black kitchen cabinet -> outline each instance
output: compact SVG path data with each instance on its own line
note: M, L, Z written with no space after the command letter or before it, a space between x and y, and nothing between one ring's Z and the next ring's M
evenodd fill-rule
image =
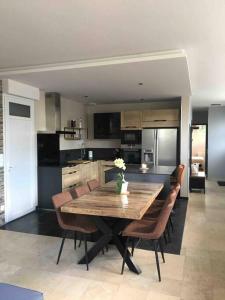
M97 139L120 139L120 113L95 113L94 116L94 138Z

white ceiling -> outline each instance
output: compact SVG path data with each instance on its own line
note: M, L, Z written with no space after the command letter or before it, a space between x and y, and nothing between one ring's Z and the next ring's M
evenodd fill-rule
M108 60L102 65L98 61L94 61L95 66L85 65L78 68L76 63L71 69L71 64L65 66L53 67L54 70L49 70L49 67L43 71L39 69L26 70L24 74L11 75L10 77L38 87L45 91L54 91L59 93L66 97L88 102L105 103L110 103L132 101L140 101L161 98L173 98L190 94L190 84L186 56L163 59L161 54L157 59L140 61L140 56L135 59L129 59L129 62L124 63L125 58Z
M193 106L206 106L212 103L225 103L225 0L156 0L116 0L112 1L98 0L50 1L42 0L0 0L0 76L3 69L75 61L85 59L91 59L179 49L186 49L192 92ZM72 70L56 71L8 76L6 71L1 77L13 78L36 85L47 90L58 87L58 91L71 96L83 95L87 91L90 98L115 100L130 97L134 99L138 98L171 97L187 93L188 88L187 71L184 63L177 59L128 64ZM136 81L140 81L143 75L144 86L135 88Z

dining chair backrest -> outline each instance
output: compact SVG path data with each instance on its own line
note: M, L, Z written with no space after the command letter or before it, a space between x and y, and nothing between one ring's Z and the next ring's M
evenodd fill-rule
M90 191L88 185L84 184L86 185L77 186L79 187L74 188L72 192L74 193L77 198L78 198L86 194L90 193Z
M155 226L153 234L158 238L162 235L165 229L171 212L173 208L174 204L176 200L177 195L177 191L175 190L171 190L166 200L166 205L164 205L156 222L156 226Z
M95 179L88 181L87 184L90 190L91 191L92 191L99 187L100 185L99 181Z
M184 175L185 165L181 164L177 167L177 184L178 182L181 186L182 184L184 179Z
M181 187L180 183L177 182L174 186L173 185L172 191L175 191L176 192L176 196L177 196L179 192Z
M172 207L174 206L177 196L180 190L180 184L178 183L176 183L171 190L168 195L166 199L165 198L165 202L163 206L164 207L170 205L172 205ZM173 193L175 193L175 197L171 197L171 193L175 192Z
M61 213L60 208L63 204L70 202L72 199L72 197L70 193L65 191L55 195L52 197L52 201L56 212L58 222L60 226L61 227L62 227L64 223L63 220L63 213Z

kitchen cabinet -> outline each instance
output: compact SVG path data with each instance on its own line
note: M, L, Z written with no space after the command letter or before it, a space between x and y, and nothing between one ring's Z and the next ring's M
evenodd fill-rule
M76 165L78 166L68 167L62 168L62 190L64 191L69 190L72 188L73 188L80 183L80 173L81 175L80 165Z
M142 128L147 128L166 127L178 127L179 125L179 110L177 109L162 109L158 110L154 109L155 110L146 110L142 112Z
M124 130L128 130L126 129L133 130L140 129L141 127L141 111L122 111L121 114L121 129Z
M99 179L98 161L94 162L89 161L91 162L82 163L77 165L73 167L67 167L62 169L62 189L65 190L69 190L73 188L78 185L85 184L90 180L95 179Z
M108 161L103 160L99 161L99 181L101 186L105 184L106 183L105 180L105 171L113 169L115 166L113 161Z
M78 165L80 166L80 183L82 184L86 184L87 182L88 181L94 179L99 179L98 165L98 161L94 162L90 162L85 164Z

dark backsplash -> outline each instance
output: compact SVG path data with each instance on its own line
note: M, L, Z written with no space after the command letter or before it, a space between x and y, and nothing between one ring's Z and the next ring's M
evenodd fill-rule
M88 148L87 150L86 148L87 159L88 157L88 152L89 150L93 151L93 159L96 160L114 160L120 153L120 149L116 148Z
M87 148L85 149L81 149L65 150L61 150L60 153L60 160L61 164L64 164L71 160L84 159L88 159L88 152L89 150L93 151L93 159L96 160L113 160L117 157L120 157L120 149L116 148Z
M60 163L62 164L66 164L68 161L73 160L81 159L81 149L74 149L70 150L61 150L60 153Z

